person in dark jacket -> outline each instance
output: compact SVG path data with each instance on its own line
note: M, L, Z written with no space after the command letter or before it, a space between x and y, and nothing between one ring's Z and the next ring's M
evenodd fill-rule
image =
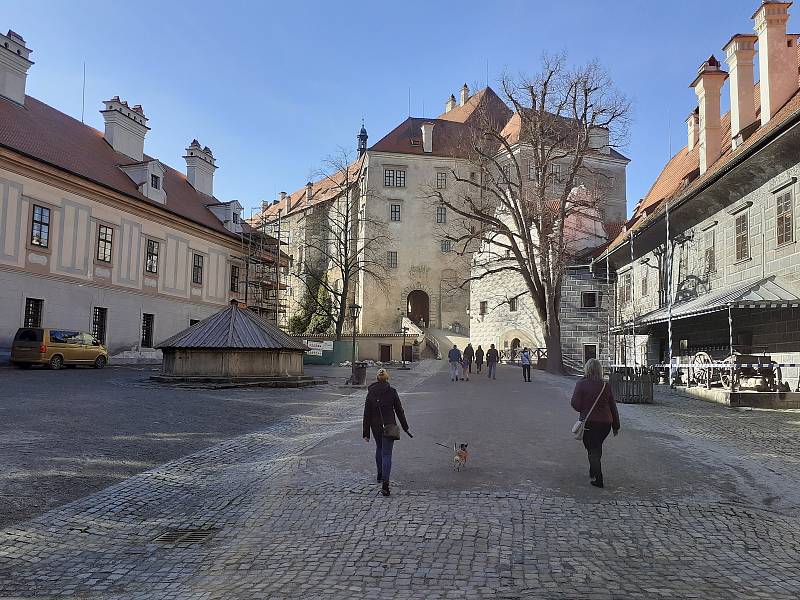
M499 361L499 354L494 344L491 344L489 349L486 354L486 358L488 374L488 377L492 379L496 379L496 366Z
M571 402L572 407L580 413L580 419L586 422L582 441L588 453L590 482L593 486L604 488L601 466L602 445L611 430L616 437L620 429L620 422L617 407L610 386L603 381L602 366L598 359L591 359L586 362L584 369L585 376L576 383Z
M395 414L403 430L410 436L409 428L397 390L389 385L389 373L384 369L379 369L376 381L369 386L365 404L362 427L363 438L368 444L371 432L375 440L376 446L375 458L377 469L377 481L382 483L382 493L385 497L390 495L390 479L393 445L395 440L383 436L383 429L385 425L396 424Z
M463 352L463 359L466 360L468 367L468 373L471 374L472 372L472 364L475 357L475 352L471 344L469 342Z
M482 368L484 360L484 351L481 345L479 345L475 353L475 358L477 373L481 373Z

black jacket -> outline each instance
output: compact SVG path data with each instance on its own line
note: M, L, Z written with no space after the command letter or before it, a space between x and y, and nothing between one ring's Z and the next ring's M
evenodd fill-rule
M403 430L407 432L409 428L397 391L386 382L376 381L369 386L365 404L362 427L364 438L369 438L371 429L376 432L382 431L382 425L396 424L395 413ZM380 406L380 413L377 411Z
M499 360L499 354L497 350L491 347L486 354L486 362L490 364L494 363L496 364Z
M463 358L469 362L471 362L474 360L475 354L473 349L471 345L468 345L465 349L463 353Z
M475 358L478 363L482 363L484 359L484 353L483 349L479 347L475 354Z

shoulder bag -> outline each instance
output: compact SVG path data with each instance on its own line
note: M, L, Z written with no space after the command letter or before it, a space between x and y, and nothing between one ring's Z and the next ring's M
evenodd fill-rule
M393 423L385 424L384 421L380 404L380 397L376 401L377 410L378 410L381 422L382 428L382 436L388 439L396 440L400 440L400 431L398 425Z
M575 440L582 440L585 428L585 423L595 408L606 387L606 382L604 382L600 392L594 402L592 406L586 416L583 420L579 419L573 424L571 431L574 436Z

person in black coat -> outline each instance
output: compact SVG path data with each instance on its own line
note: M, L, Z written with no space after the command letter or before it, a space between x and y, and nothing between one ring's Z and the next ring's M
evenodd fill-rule
M384 369L380 369L377 374L377 381L369 386L365 404L362 426L364 440L368 443L372 432L376 445L375 457L377 469L377 481L382 483L382 493L385 497L390 495L390 479L393 445L395 440L383 436L384 425L397 425L395 414L403 430L410 436L409 428L397 390L389 385L389 373Z
M468 365L468 373L472 374L472 364L475 357L475 352L470 342L468 344L463 353L463 358L467 361Z
M477 370L477 373L481 373L482 367L484 360L484 351L481 345L479 345L475 354L475 358Z

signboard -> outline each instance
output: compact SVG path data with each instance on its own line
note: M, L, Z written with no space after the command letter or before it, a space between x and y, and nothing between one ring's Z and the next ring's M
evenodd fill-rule
M332 340L323 341L311 340L304 340L304 342L311 350L328 351L333 351L334 345Z
M323 351L320 349L312 349L308 351L307 350L306 355L311 356L317 356L321 357L323 355Z

